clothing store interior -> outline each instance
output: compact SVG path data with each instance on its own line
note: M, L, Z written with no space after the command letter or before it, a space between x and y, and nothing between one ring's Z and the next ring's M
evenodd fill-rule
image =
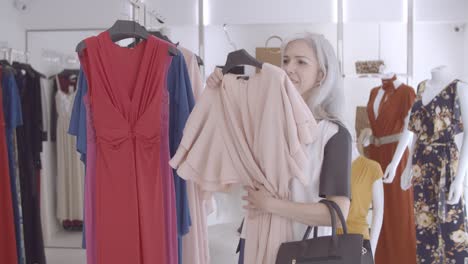
M468 0L99 0L0 0L0 264L343 264L468 264L468 219L465 198L468 194L468 134L463 133L468 117Z

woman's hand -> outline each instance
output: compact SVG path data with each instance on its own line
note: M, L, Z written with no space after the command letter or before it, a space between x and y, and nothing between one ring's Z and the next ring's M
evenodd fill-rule
M261 213L269 212L269 205L274 199L272 196L263 185L262 185L254 189L255 188L249 187L247 186L243 188L247 191L247 195L242 197L243 201L247 201L247 205L244 205L243 208L252 211L256 212Z
M216 67L212 74L211 73L206 82L208 87L213 88L220 86L223 78L222 70L221 69Z

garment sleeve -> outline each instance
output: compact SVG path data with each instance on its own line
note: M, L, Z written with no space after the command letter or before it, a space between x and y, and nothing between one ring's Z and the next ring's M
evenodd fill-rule
M402 110L403 108L402 115L402 119L405 119L407 114L409 113L410 117L409 116L408 128L407 128L409 131L416 132L414 121L415 120L411 116L413 113L411 109L416 99L416 95L413 89L414 88L409 88L408 91L407 96L406 96L404 101L402 104ZM417 88L418 96L421 96L421 92L422 86L425 83L420 83Z
M309 160L306 149L306 145L312 143L315 139L316 141L318 126L310 110L288 77L284 74L284 83L283 83L289 102L283 102L287 129L286 138L289 149L289 153L291 157L291 163L289 161L290 173L293 177L297 177L303 184L307 185L310 177L304 174L304 170Z
M383 178L383 172L380 164L376 162L372 161L372 169L373 179L373 183L378 180Z
M416 93L415 93L413 88L409 87L408 87L407 91L408 91L402 103L402 118L406 118L406 117L410 111L411 110L416 98Z
M320 180L319 195L324 198L327 196L345 196L351 198L350 181L351 183L351 137L348 131L340 125L338 131L327 143L324 150L324 156L322 164L322 168L320 174Z
M189 70L190 78L192 81L192 87L194 99L195 101L199 99L203 91L203 81L202 81L200 69L198 65L198 61L195 54L193 54L193 59L191 60L191 64Z
M458 90L460 88L466 88L466 84L465 84L461 82L457 82L454 86L454 97L453 95L454 100L453 105L453 118L452 122L454 125L454 130L455 134L458 134L463 132L464 130L464 126L462 117Z
M10 74L4 78L3 85L3 103L6 126L10 129L13 129L23 124L22 116L21 103L18 89L16 81L13 75Z
M52 94L51 106L50 111L50 125L49 129L50 133L50 140L55 143L57 135L56 129L57 131L57 125L58 113L57 113L55 97L58 90L58 81L56 77L53 83Z
M179 54L172 59L168 74L168 88L170 93L169 102L170 109L169 116L169 130L170 152L172 158L174 156L180 144L183 135L183 131L189 116L194 106L194 101L192 89L186 63L180 51ZM179 176L175 170L173 172L176 197L176 203L178 230L179 236L188 233L191 222L186 186L185 180Z
M69 127L68 133L71 135L76 136L76 149L80 154L80 158L84 164L86 162L87 144L87 127L86 110L83 99L86 94L88 89L86 76L81 69L80 72L77 86L77 90L74 101L72 111Z

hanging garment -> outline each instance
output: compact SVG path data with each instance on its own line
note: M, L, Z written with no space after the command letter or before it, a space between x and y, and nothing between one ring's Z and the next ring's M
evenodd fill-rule
M221 87L207 88L191 114L184 130L184 136L177 152L171 161L171 167L176 168L181 177L194 181L207 191L228 191L231 184L241 184L252 186L264 185L271 194L282 199L290 199L289 182L294 176L305 180L302 170L307 160L305 145L313 141L316 124L310 111L282 69L265 63L261 72L252 76L248 79L229 74L224 77ZM283 242L292 239L292 224L290 220L270 214L264 214L254 217L246 217L246 263L274 263L279 245Z
M207 215L206 204L210 202L210 200L205 201L202 191L193 181L187 181L186 184L191 221L192 224L188 233L183 237L182 250L182 264L210 264L210 258L208 242ZM184 48L179 46L179 50L183 53L186 63L193 93L195 100L199 99L203 89L203 85L196 55L190 51Z
M85 205L85 223L84 234L86 241L87 264L97 264L96 232L95 227L96 214L94 201L96 196L95 190L96 190L95 186L96 156L96 140L92 114L90 110L89 99L87 93L83 98L83 102L85 103L87 123L87 135L86 166L86 177L85 194L86 198L84 199Z
M94 174L95 161L93 157L86 158L88 152L95 148L94 129L86 131L87 127L92 126L92 122L87 122L87 115L84 114L85 105L82 99L88 90L86 77L82 71L80 75L70 124L69 133L77 137L77 150L82 154L82 160L86 160L87 167L85 187L86 189L85 202L86 206L84 236L89 264L95 253L94 239L95 235L94 219L92 215L95 209L89 207L94 207L95 173ZM169 187L164 189L165 208L167 212L166 217L167 226L166 231L166 241L168 245L172 245L168 249L168 255L175 260L177 259L177 224L175 200L175 192L174 181L170 180L172 176L172 170L169 166L165 167L168 162L162 162L161 169L163 170L162 175L168 175L171 177L163 177L163 185ZM173 96L173 100L178 99L176 105L180 105L179 109L187 109L186 102L190 95L184 96L187 89L190 89L189 83L186 84L187 80L185 66L180 56L175 56L172 61L169 69L169 73L172 77L168 78L168 89L174 91L172 95L178 95L179 97ZM169 120L164 120L162 131L169 133ZM167 140L161 140L162 143L161 147L167 146L169 148L169 135L167 135ZM182 216L188 214L188 208L181 207ZM184 110L180 111L176 108L174 112L179 114L183 119ZM163 103L162 109L168 111L169 107L167 103ZM169 154L169 149L163 150L160 152ZM181 123L180 131L185 123ZM173 136L178 135L173 132ZM161 158L165 157L161 154Z
M87 133L89 133L87 130L87 110L84 103L83 99L87 92L87 80L85 79L83 71L80 69L76 83L76 95L75 95L71 114L70 119L70 123L68 129L68 134L76 137L76 150L80 155L80 159L84 165L85 169L85 175L83 175L84 181L84 187L85 191L83 199L83 204L85 208L83 214L82 247L84 249L86 249L86 236L87 232L85 228L86 224L86 204L87 200L86 195L87 181L88 175L86 164L86 156L87 148L89 148L87 140ZM88 262L88 264L92 262Z
M45 255L40 210L40 178L41 163L40 154L42 151L42 142L44 138L44 132L42 128L42 112L40 82L40 77L22 70L24 65L18 64L13 64L13 67L17 70L16 81L19 91L22 109L23 126L18 127L16 131L18 155L18 162L21 190L21 197L23 221L26 263L30 263L45 264Z
M384 184L384 218L377 248L375 260L376 264L415 263L416 251L413 204L413 190L403 191L400 186L400 178L402 173L406 166L406 162L408 158L408 153L406 150L397 169L393 184ZM383 103L381 113L376 117L374 113L374 103L380 87L373 88L370 94L367 110L372 131L374 137L382 137L401 133L404 127L404 120L408 113L414 101L415 95L413 88L403 84L399 88L395 89L392 82L388 82L392 87L387 88L395 91L387 95L385 103ZM393 158L398 142L378 146L374 145L369 145L369 158L378 162L384 172Z
M66 221L77 221L82 222L83 218L84 172L84 168L79 156L75 151L76 145L76 139L67 135L68 127L70 122L73 104L76 93L75 87L68 88L68 93L64 92L64 88L61 87L61 82L57 76L57 83L59 87L55 96L57 116L56 138L57 156L57 184L56 188L57 198L57 217L67 230Z
M10 263L14 264L18 263L18 258L17 245L15 233L15 217L13 207L12 193L10 181L9 160L8 155L7 144L6 125L4 117L3 107L0 107L0 220L1 218L0 227L0 263ZM3 96L3 84L0 83L0 102L4 103ZM0 69L0 80L3 80L1 67Z
M194 105L194 100L190 80L184 58L179 50L179 54L173 58L169 70L167 80L167 85L169 93L169 133L170 151L171 157L175 154L182 138L183 130L187 120ZM175 169L173 172L175 189L177 220L178 242L178 257L181 258L182 249L182 237L188 233L191 222L188 200L187 194L186 183L184 179L180 178Z
M168 263L167 244L165 240L166 219L164 207L164 188L163 183L160 172L161 121L154 118L161 115L161 109L166 86L166 75L171 59L168 55L169 44L150 37L132 49L123 48L112 42L108 32L104 32L95 37L91 37L85 40L87 49L81 54L80 59L88 79L89 89L90 109L93 116L96 135L96 185L95 210L97 214L95 219L97 263L135 264Z
M24 263L24 244L22 238L22 221L20 203L20 193L17 189L17 174L16 172L17 164L15 160L14 145L13 139L15 130L17 127L22 125L21 104L15 79L14 74L4 74L2 78L0 78L0 83L3 88L3 109L6 131L6 139L8 154L9 173L10 177L11 192L13 205L15 226L16 244L18 259L18 263L20 264Z
M455 135L463 132L463 127L457 90L458 81L456 80L447 86L426 105L421 101L427 82L422 82L419 86L417 99L412 108L408 129L416 134L417 139L413 156L413 168L412 166L414 193L414 209L416 221L417 263L465 263L468 258L468 243L467 222L464 197L455 205L450 205L446 203L451 185L455 177L458 166L459 152L454 140Z
M367 219L370 207L371 207L373 198L373 186L376 181L382 178L383 174L379 163L359 155L359 157L352 162L351 187L352 198L349 213L346 221L348 229L348 233L355 234L362 234L365 241L366 240L370 240L369 225ZM342 235L342 230L338 228L338 233Z

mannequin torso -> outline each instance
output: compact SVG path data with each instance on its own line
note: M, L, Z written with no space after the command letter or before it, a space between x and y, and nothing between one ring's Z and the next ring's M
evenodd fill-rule
M445 88L450 84L453 80L448 72L447 67L445 66L439 66L441 67L434 68L431 73L432 73L432 77L430 80L426 81L426 87L423 94L422 95L422 101L423 105L427 105L429 103Z
M383 184L382 179L378 179L373 183L372 188L372 221L370 229L370 241L373 254L375 258L376 249L381 229L383 220L384 204L384 195ZM361 157L361 154L358 149L355 142L353 142L352 149L352 158L353 164L357 159ZM357 193L352 195L358 195ZM352 207L352 201L351 204Z

